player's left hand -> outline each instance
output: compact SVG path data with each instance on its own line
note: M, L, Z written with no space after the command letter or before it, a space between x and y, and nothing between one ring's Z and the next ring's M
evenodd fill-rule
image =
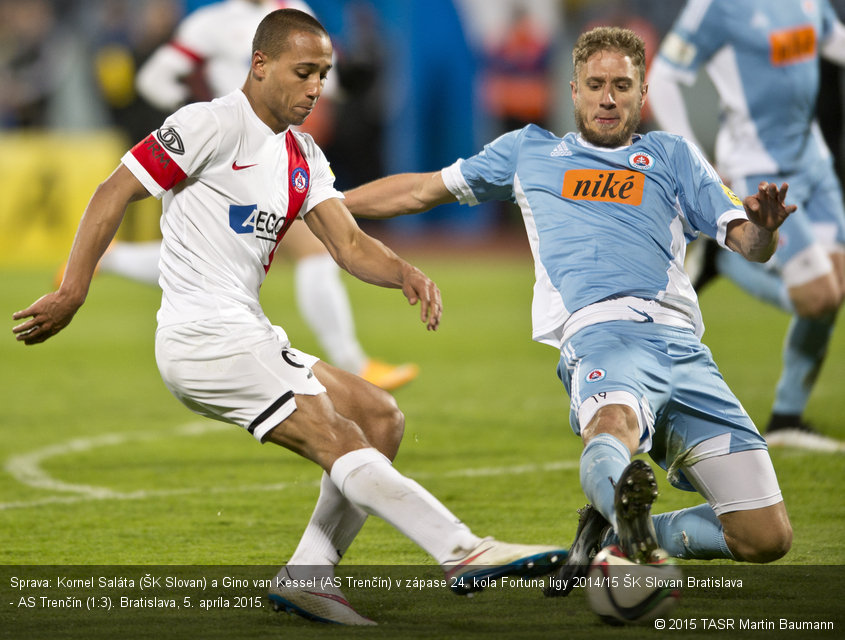
M12 317L16 320L30 318L12 329L17 340L29 345L37 344L43 342L60 331L69 324L80 305L70 300L59 291L55 291L40 298L27 308L14 313Z
M775 183L761 182L758 186L758 193L744 198L743 203L747 216L751 222L770 231L774 231L784 222L787 217L797 209L797 205L786 205L785 200L788 184L784 182L779 189Z
M442 309L441 294L436 284L417 268L409 265L409 269L405 273L403 279L402 290L411 305L415 305L419 301L421 305L421 319L426 325L428 330L436 330L439 325Z

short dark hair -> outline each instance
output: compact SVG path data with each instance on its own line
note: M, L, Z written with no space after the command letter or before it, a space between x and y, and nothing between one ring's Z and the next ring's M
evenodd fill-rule
M639 70L641 84L645 81L645 46L643 40L631 30L623 28L602 26L583 33L577 40L572 51L573 67L573 79L577 81L579 69L591 56L600 51L609 50L614 50L630 58L635 67Z
M263 18L256 30L252 44L252 52L261 51L272 59L278 58L289 46L289 40L292 33L299 32L306 32L329 37L327 31L319 21L309 14L295 9L278 9L270 13Z

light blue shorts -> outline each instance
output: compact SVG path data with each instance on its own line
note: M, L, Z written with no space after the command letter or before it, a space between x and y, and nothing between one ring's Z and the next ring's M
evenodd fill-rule
M640 424L640 451L649 453L654 461L669 472L669 482L681 489L694 490L681 469L696 462L690 459L691 449L703 442L717 437L722 444L721 454L767 448L765 441L719 372L710 351L691 331L654 323L614 321L593 325L579 331L563 345L557 372L571 398L570 424L575 434L580 435L581 425L588 423L599 407L609 404L624 404L634 409Z

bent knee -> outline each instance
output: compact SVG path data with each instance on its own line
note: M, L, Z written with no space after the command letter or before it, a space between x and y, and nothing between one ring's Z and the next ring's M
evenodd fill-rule
M754 563L769 563L784 557L791 548L793 536L791 525L787 521L778 526L761 528L750 535L746 535L741 538L729 536L727 530L725 537L735 560Z
M386 427L398 443L402 438L404 434L405 418L404 414L395 403L388 411L384 419L386 423Z
M394 397L389 392L382 392L378 410L378 416L388 430L402 432L404 429L405 418L404 414L399 407Z
M834 295L829 296L821 296L817 298L810 298L793 301L796 314L802 317L815 319L824 317L837 311L842 302L841 297Z
M632 454L636 451L639 443L639 423L636 415L631 407L621 404L607 404L598 409L588 424L582 427L581 435L585 445L596 436L602 433L610 434L625 444L630 450Z
M790 297L797 315L807 318L819 318L836 312L843 302L843 290L832 274L828 274L806 284L788 289Z
M383 391L380 400L371 414L368 424L367 435L374 445L392 460L396 454L404 434L405 417L392 395Z

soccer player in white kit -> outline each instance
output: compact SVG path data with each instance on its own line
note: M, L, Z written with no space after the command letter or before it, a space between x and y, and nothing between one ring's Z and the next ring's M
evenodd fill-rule
M158 48L139 70L136 84L139 94L151 104L165 112L174 111L195 98L191 88L199 80L211 97L221 97L240 86L250 64L252 35L262 18L277 8L294 8L313 14L306 3L296 0L227 0L197 9L181 22L172 40ZM295 292L298 308L330 361L337 366L357 374L387 390L393 390L413 380L418 374L418 366L410 363L394 365L367 356L356 335L351 305L337 266L325 248L301 220L292 224L280 252L295 264L294 271ZM101 270L151 284L158 284L159 274L160 242L153 241L140 243L114 242L99 265Z
M650 105L660 128L698 143L690 123L681 86L693 83L700 69L705 68L719 94L722 112L715 150L717 170L740 197L753 192L760 181L789 182L791 199L799 208L780 231L781 243L768 265L752 264L729 252L715 251L716 272L726 275L745 290L793 315L783 347L783 367L776 389L771 417L765 433L769 445L780 444L827 450L842 448L839 442L816 433L802 418L823 361L845 293L845 208L842 190L814 114L819 87L819 56L845 66L845 29L827 0L696 0L686 3L649 71Z
M660 132L634 135L646 93L644 44L630 30L601 27L580 36L573 53L574 73L571 89L578 131L562 138L533 125L502 135L477 154L436 172L390 176L348 191L346 203L353 215L376 218L419 212L454 199L469 205L492 199L514 199L522 212L535 263L533 338L559 350L558 374L571 398L570 425L583 441L580 482L591 504L583 511L574 543L559 578L581 575L599 546L617 539L626 554L637 562L649 562L661 549L680 558L727 558L764 563L784 556L791 544L791 527L765 441L719 373L708 349L699 341L703 328L696 297L683 266L686 241L701 231L749 260L766 261L776 246L779 226L795 208L784 204L787 187L761 182L757 192L741 202L720 180L698 151L681 137ZM650 516L657 489L654 474L648 463L631 455L644 452L668 472L668 480L678 488L698 491L708 502L697 507ZM562 590L547 589L547 596L563 595Z
M304 12L287 9L272 12L261 21L254 38L251 70L243 88L213 101L185 106L166 120L162 127L126 153L116 171L97 188L81 221L61 287L13 316L24 321L13 329L18 339L29 345L43 342L66 326L83 303L97 263L118 228L128 202L153 195L163 200L162 299L156 335L156 358L165 384L187 407L204 416L240 425L260 441L281 445L318 464L324 471L316 509L294 554L278 574L268 596L276 607L314 620L354 625L375 624L354 610L339 590L322 581L316 589L308 578L333 576L335 567L370 513L380 516L431 554L444 567L450 589L461 594L484 587L483 577L545 574L562 562L567 551L552 547L508 544L477 536L420 485L398 473L391 465L403 434L404 418L391 395L360 378L292 348L282 328L274 327L259 306L259 288L290 223L301 216L342 267L363 281L401 290L411 304L420 303L422 320L431 331L437 328L441 314L440 290L424 274L358 228L335 189L327 160L309 136L289 128L304 122L319 98L332 58L330 39L320 23Z

